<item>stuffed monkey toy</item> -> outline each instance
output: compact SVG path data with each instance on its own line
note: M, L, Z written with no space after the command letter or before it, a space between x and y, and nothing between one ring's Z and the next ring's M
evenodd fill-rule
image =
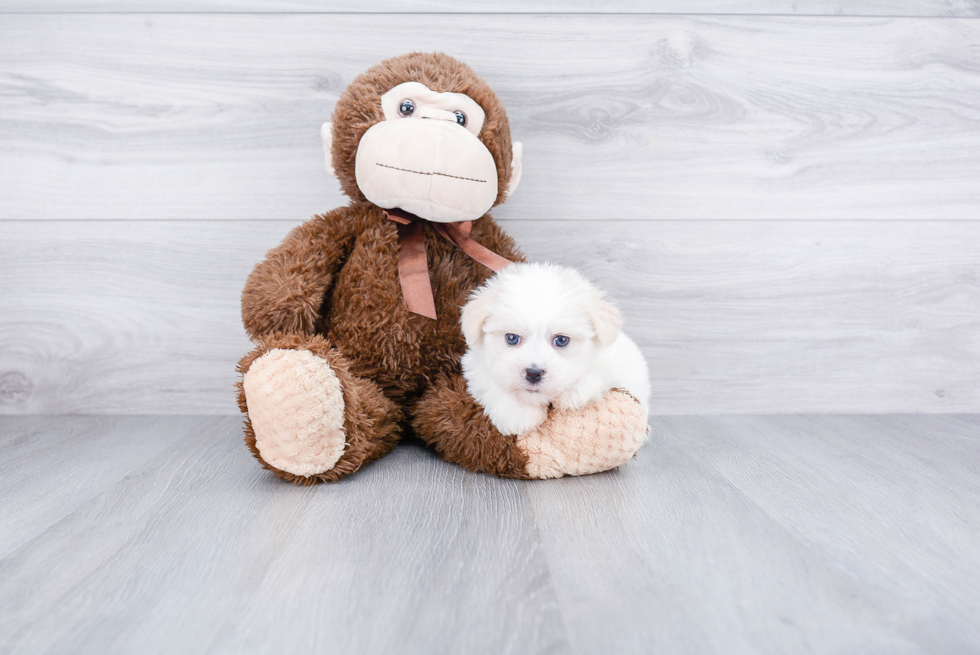
M245 442L262 465L280 478L302 485L338 480L391 451L404 434L419 437L441 457L469 470L516 478L543 478L593 473L614 468L631 458L646 436L643 408L627 394L613 390L597 403L577 411L554 411L536 431L517 437L501 435L466 391L459 364L466 345L459 326L460 310L472 290L509 261L524 261L519 249L486 212L514 191L521 177L521 144L511 142L508 120L500 99L468 66L446 55L415 53L387 60L359 75L338 99L332 121L323 131L329 164L351 202L299 225L253 269L242 294L243 325L256 347L239 362L238 404L246 419Z

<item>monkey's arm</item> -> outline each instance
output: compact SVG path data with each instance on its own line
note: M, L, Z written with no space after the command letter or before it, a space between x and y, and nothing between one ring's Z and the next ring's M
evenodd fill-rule
M524 450L519 447L515 438L502 435L493 425L480 406L467 392L465 380L458 373L437 379L424 394L412 411L412 426L415 434L435 450L444 460L458 464L471 471L487 473L501 477L528 478L529 459Z
M647 415L639 401L623 390L614 389L608 392L599 400L579 409L573 410L551 409L547 420L542 425L517 439L517 446L528 459L526 473L528 477L539 479L584 475L610 470L624 464L633 457L648 437Z
M445 460L456 463L471 471L487 473L503 477L541 479L592 474L616 468L633 457L647 437L646 413L639 402L623 391L611 390L600 400L577 410L551 410L545 423L521 437L503 436L492 424L480 405L468 394L464 380L458 375L439 380L428 389L415 407L412 419L413 431Z
M243 323L248 334L253 338L279 333L313 335L325 295L332 285L335 273L341 268L352 247L355 236L353 212L348 206L315 217L292 230L282 244L268 252L265 259L257 265L247 280L241 299Z

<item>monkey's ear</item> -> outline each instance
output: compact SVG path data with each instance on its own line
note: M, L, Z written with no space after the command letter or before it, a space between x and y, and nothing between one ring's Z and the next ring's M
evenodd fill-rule
M605 346L611 345L616 339L622 326L622 316L618 308L599 296L593 302L588 312L599 343Z
M511 165L511 174L505 194L505 198L509 198L511 194L515 191L518 186L521 179L522 171L522 161L523 147L521 142L514 142L512 145L513 157Z
M468 303L462 307L460 320L462 332L468 347L473 347L480 339L484 325L489 316L489 300L487 291L481 288L476 290L471 294Z
M325 169L328 174L334 175L334 170L332 164L332 122L325 122L321 127L321 136L323 143L325 158Z

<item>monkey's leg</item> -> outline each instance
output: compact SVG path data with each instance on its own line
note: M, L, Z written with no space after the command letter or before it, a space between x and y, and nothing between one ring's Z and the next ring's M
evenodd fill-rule
M336 481L367 463L390 452L400 437L401 410L385 396L373 381L352 375L344 355L320 336L274 335L260 341L258 347L240 361L238 369L243 376L238 385L239 408L246 415L245 440L253 455L276 476L299 485Z
M520 438L504 436L493 426L478 403L467 393L464 380L457 376L439 381L425 393L415 408L412 424L416 434L434 448L442 458L471 470L507 477L526 478L553 478L568 475L586 475L616 468L631 459L647 437L646 415L640 403L624 392L611 390L600 400L579 410L552 410L544 424Z

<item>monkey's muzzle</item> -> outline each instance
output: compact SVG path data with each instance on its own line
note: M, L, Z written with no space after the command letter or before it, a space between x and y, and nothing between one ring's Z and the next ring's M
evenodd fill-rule
M433 222L456 222L480 218L493 206L498 190L496 167L491 153L477 137L463 127L453 122L440 120L408 119L380 122L368 129L360 140L355 161L355 175L358 186L368 200L384 209L399 208Z

